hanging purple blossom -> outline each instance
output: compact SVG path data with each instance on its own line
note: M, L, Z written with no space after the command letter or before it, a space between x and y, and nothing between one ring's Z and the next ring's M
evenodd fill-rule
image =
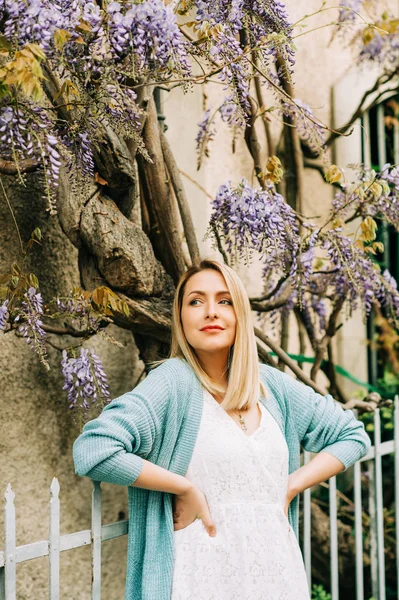
M338 19L339 23L355 22L357 19L357 14L361 8L362 4L363 4L364 0L340 0L340 6L342 7L340 10Z
M219 231L229 253L232 257L248 259L255 253L259 253L263 258L267 270L271 272L276 269L284 271L291 267L293 255L298 253L300 239L294 211L290 208L281 195L276 193L272 185L264 190L250 187L244 178L236 188L232 188L231 183L220 186L215 199L212 204L213 209L210 221L211 228L215 227Z
M354 186L342 186L342 190L336 193L332 205L331 214L331 218L337 218L344 219L351 215L356 214L363 217L369 216L383 218L389 223L399 230L399 174L397 167L393 167L389 164L385 164L381 169L379 173L376 173L368 167L361 165L358 166L357 175L361 182Z
M59 142L54 133L54 127L43 109L26 101L17 107L9 106L0 103L0 154L4 159L17 162L27 158L36 160L43 168L44 174L44 185L46 192L46 197L49 203L48 207L51 213L55 211L55 191L58 185L59 170L61 165L61 158L57 146Z
M302 140L308 144L309 148L317 152L325 146L325 135L326 127L316 118L314 116L310 107L297 98L291 102L285 101L281 103L281 111L283 115L291 117L295 123L299 135Z
M69 406L70 409L83 408L84 412L90 408L90 404L98 400L109 401L110 397L109 389L106 376L100 358L96 355L92 349L81 348L79 357L68 356L67 350L64 350L61 364L62 368L62 373L65 379L65 383L62 389L67 391Z
M46 342L46 333L42 327L43 307L43 302L41 294L34 287L30 287L24 295L24 300L22 301L19 314L15 317L14 322L19 322L18 332L23 336L30 347L38 354L43 365L48 369Z
M213 139L216 133L216 129L214 121L213 116L211 116L211 109L207 109L204 114L202 121L198 125L199 129L196 138L196 148L198 160L197 161L197 169L200 169L202 162L203 157L209 157L209 144Z
M0 307L0 331L4 331L7 325L8 315L9 317L8 306L9 302L7 298Z
M191 72L191 68L188 58L186 45L179 29L171 6L165 6L161 0L152 0L139 3L128 2L124 5L118 2L112 2L106 7L109 17L110 41L117 60L123 60L132 52L135 58L135 67L142 73L150 73L156 78L163 74L168 76L172 70L177 70L187 77Z

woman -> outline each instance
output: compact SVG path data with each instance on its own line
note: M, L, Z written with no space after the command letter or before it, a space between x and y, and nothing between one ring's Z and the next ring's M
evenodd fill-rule
M178 285L174 304L171 357L156 368L132 391L112 401L98 418L88 423L74 445L76 473L96 480L129 486L129 528L126 600L309 600L304 568L297 540L298 507L297 494L347 468L367 452L370 442L362 424L329 396L324 397L275 368L259 364L249 301L242 283L232 269L216 261L206 260L185 272ZM300 446L318 454L305 466L299 468Z

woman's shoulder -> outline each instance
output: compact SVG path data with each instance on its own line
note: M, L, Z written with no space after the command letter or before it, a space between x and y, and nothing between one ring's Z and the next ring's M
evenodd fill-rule
M283 381L283 373L277 368L263 363L259 363L259 371L262 382L266 384L275 385L281 385Z
M182 383L186 380L189 380L193 375L192 369L184 359L177 357L166 359L151 368L147 377L167 379L171 382Z

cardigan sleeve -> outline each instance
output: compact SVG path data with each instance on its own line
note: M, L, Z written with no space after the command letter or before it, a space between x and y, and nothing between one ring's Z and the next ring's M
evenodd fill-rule
M163 416L166 410L170 394L167 379L160 373L162 366L153 371L133 390L115 399L104 408L100 416L90 421L85 425L81 434L73 444L73 455L76 474L89 477L94 480L107 482L125 486L133 483L138 477L142 468L143 460L149 453L153 446L155 438L159 433Z
M330 395L323 396L315 392L311 387L293 379L288 375L282 373L285 396L290 406L301 445L305 450L315 453L322 451L328 452L342 462L346 469L367 453L371 445L370 439L366 432L363 424L356 418L351 410L344 410L340 404Z

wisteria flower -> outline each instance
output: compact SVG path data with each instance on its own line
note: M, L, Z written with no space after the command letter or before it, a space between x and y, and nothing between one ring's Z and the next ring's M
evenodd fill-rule
M7 325L8 315L9 317L8 306L9 302L7 298L0 307L0 331L4 331Z
M42 318L44 313L43 308L43 300L41 294L34 287L30 287L24 295L24 298L21 304L20 310L14 321L20 323L18 330L20 334L24 337L28 345L38 354L43 365L48 369L46 341L46 334L43 328Z
M81 348L79 357L69 356L65 349L62 354L62 373L65 379L65 383L63 387L67 392L70 409L81 408L86 411L90 408L90 404L98 400L109 401L110 397L109 389L106 376L100 358L96 355L92 349Z
M245 179L234 189L230 183L220 186L215 199L212 204L212 213L209 226L216 228L220 233L231 256L239 258L249 258L255 253L262 254L265 264L270 272L274 269L285 271L291 267L293 255L298 253L300 239L295 214L280 194L277 194L272 186L264 190L252 188Z

